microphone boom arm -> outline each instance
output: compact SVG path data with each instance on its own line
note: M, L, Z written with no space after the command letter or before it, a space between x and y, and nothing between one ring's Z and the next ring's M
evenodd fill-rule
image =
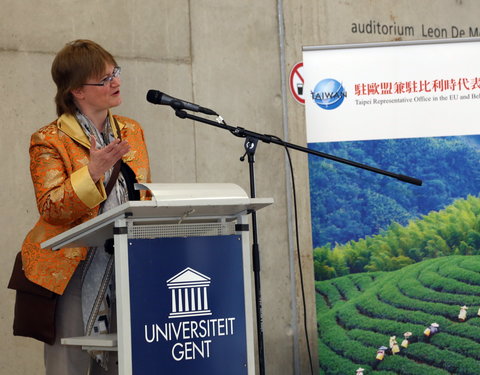
M240 127L235 127L222 123L217 122L187 113L186 111L177 109L175 112L176 116L183 119L187 118L196 121L200 122L230 131L235 136L243 138L250 137L261 141L265 143L272 143L310 154L365 170L400 180L414 185L421 186L423 182L419 179L404 175L395 173L377 168L350 160L314 150L287 142L281 141L269 135L257 133Z

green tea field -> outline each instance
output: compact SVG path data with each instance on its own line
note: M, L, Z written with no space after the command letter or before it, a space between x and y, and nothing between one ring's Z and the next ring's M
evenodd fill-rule
M354 274L315 283L317 301L318 343L320 374L334 374L343 375L356 374L356 369L363 367L366 375L408 374L415 375L480 374L480 318L478 314L480 306L480 256L450 256L427 260L390 272L378 272ZM407 349L400 346L400 352L394 355L387 351L382 361L376 359L377 349L382 346L389 347L389 338L395 335L399 346L404 339L404 332L412 332ZM423 331L433 323L439 324L439 331L428 338ZM468 307L466 320L462 323L458 317L460 309L464 305Z

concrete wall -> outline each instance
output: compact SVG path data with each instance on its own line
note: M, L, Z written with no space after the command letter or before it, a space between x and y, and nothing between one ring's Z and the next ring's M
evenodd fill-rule
M480 11L480 2L473 0L357 0L283 0L281 3L283 10L282 14L285 28L285 42L284 55L286 76L297 62L302 61L302 46L315 46L377 42L385 42L466 37L480 37L480 24L477 17ZM300 144L306 141L304 107L295 102L289 92L286 96L286 121L290 142ZM308 183L308 171L302 170L302 167L306 168L303 155L296 153L293 157L300 167L297 171L299 180ZM301 212L308 212L308 187L298 185L299 195L305 199L306 206L301 208ZM310 220L302 217L301 234L306 236ZM302 342L304 337L300 334L300 359L304 359L304 346ZM309 254L305 251L302 255L302 264L307 265ZM300 373L307 374L308 367L303 366ZM285 371L280 374L290 374ZM351 65L355 66L354 60Z
M262 133L284 136L282 79L277 1L152 0L96 1L2 0L0 16L0 106L3 136L0 141L3 158L0 167L4 182L0 195L4 214L0 218L0 229L4 247L3 257L0 261L0 300L0 334L3 338L2 353L0 357L0 374L42 374L43 358L43 345L33 340L11 336L14 292L6 288L15 254L20 248L24 236L37 218L37 214L29 172L28 148L29 136L33 131L55 119L54 97L55 89L50 76L50 68L54 55L66 42L79 38L94 39L112 53L122 67L123 105L114 112L136 118L145 128L155 182L234 182L249 191L248 163L238 161L244 152L243 141L222 130L185 120L177 119L170 108L148 104L144 97L151 88L213 108L223 116L228 123ZM258 213L262 267L263 305L267 374L291 374L308 363L304 346L296 348L298 335L303 335L296 320L295 279L291 275L293 255L291 251L284 151L280 146L261 144L256 157L257 197L274 197L275 205ZM311 347L315 348L315 332L312 266L310 259L304 266L311 333ZM301 202L303 252L310 254L308 198L302 195ZM305 161L297 166L300 186L306 186Z

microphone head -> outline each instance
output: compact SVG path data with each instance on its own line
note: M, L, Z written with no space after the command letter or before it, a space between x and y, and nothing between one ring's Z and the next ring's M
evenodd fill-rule
M157 90L149 90L146 97L147 101L154 104L161 104L161 100L163 95L164 95L163 93Z

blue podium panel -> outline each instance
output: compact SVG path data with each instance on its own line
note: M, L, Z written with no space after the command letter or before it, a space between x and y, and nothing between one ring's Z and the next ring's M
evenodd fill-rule
M248 374L242 248L241 235L229 235L226 236L143 239L129 239L128 253L129 265L132 360L133 375L156 374L239 375Z

